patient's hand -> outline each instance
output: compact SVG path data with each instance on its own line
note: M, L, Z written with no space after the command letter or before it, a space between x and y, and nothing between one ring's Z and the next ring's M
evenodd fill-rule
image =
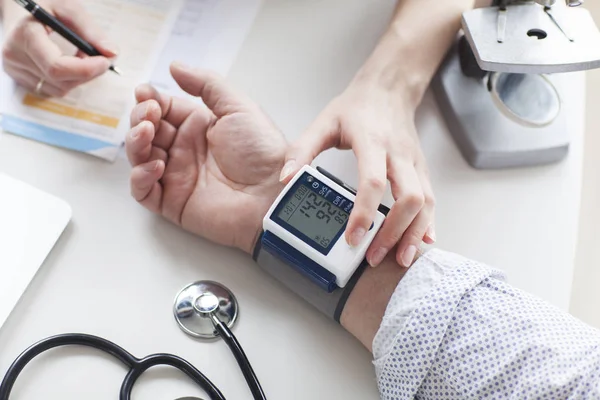
M288 144L279 131L255 103L236 91L223 79L206 71L194 70L175 64L171 67L171 73L182 89L195 96L200 96L207 107L177 98L163 96L146 84L136 90L137 105L131 115L131 129L126 138L127 156L134 167L131 174L131 189L133 197L145 207L190 231L220 244L237 247L250 253L261 229L262 219L282 187L278 180Z

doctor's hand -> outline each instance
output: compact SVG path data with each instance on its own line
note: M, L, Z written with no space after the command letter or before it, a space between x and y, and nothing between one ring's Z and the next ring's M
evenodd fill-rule
M38 94L54 97L62 97L74 88L103 74L108 70L110 63L108 58L116 56L115 46L104 39L103 35L86 12L78 0L40 0L39 4L65 24L97 48L105 57L92 57L82 54L65 55L59 46L51 39L49 30L13 1L1 0L5 2L3 26L5 33L5 38L2 54L3 66L5 70L19 85Z
M187 230L220 244L237 247L251 254L262 227L262 219L282 188L279 178L287 144L283 136L256 104L237 92L222 78L205 71L190 69L173 63L171 73L181 88L190 94L201 98L206 106L160 94L149 85L140 86L136 91L137 105L131 115L131 129L126 138L126 147L128 158L134 167L131 174L131 189L133 197L144 206Z
M377 85L355 82L341 95L332 101L309 128L291 147L286 156L286 163L281 175L282 182L286 182L305 164L310 164L321 152L334 147L341 149L352 149L357 158L359 170L359 181L355 205L351 213L346 232L346 241L353 246L359 244L371 225L378 207L383 198L389 180L395 202L384 224L367 252L367 260L373 266L378 265L397 244L396 259L401 266L410 266L422 241L431 244L435 241L434 222L434 197L428 174L427 164L420 146L414 122L414 116L417 105L409 96L401 96Z

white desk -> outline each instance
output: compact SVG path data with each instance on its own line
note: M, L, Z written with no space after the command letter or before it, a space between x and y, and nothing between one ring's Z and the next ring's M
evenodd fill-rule
M0 170L68 200L73 208L73 221L0 334L0 371L2 375L15 356L33 342L52 334L76 331L106 336L140 357L155 352L171 352L188 358L232 399L250 399L244 380L224 343L199 343L185 336L176 325L170 312L176 292L191 280L216 279L234 290L241 304L241 320L235 329L270 399L377 399L377 390L369 355L351 336L263 275L245 255L203 241L149 214L129 197L128 179L129 165L123 160L112 164L4 134L0 139ZM441 246L507 269L513 283L567 309L570 292L580 191L583 96L574 104L566 104L572 110L574 143L569 159L559 165L535 169L497 172L480 172L470 169L460 156L441 121L432 97L427 97L419 116L419 126L438 199L437 230ZM318 1L273 0L266 3L231 73L231 79L260 103L291 139L297 136L328 101L341 90L373 46L393 6L391 1L334 0ZM42 356L27 369L15 387L13 399L115 399L126 370L92 351L54 350L64 357ZM136 398L171 399L186 395L201 395L186 378L164 370L151 372L134 393ZM321 164L354 184L355 165L350 154L329 153L321 158ZM583 81L572 90L583 92Z

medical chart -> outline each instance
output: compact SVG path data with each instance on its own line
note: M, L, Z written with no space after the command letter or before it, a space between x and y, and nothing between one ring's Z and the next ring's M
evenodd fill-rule
M223 74L227 73L260 7L260 0L81 0L100 26L119 47L119 57L113 62L124 74L120 76L108 71L101 77L76 89L63 99L52 99L41 97L15 86L5 75L1 81L2 92L10 85L10 95L3 93L0 97L1 124L4 131L56 146L87 153L111 161L115 160L121 151L129 124L129 114L134 104L134 88L141 83L150 82L161 91L179 95L185 95L170 76L169 65L174 60L215 70ZM68 51L75 51L74 47L58 36L57 41Z
M151 79L151 83L160 91L179 96L186 97L185 93L180 89L169 73L169 67L172 61L179 61L189 65L215 71L222 75L227 75L247 35L262 4L262 0L186 0L183 9L176 22L167 45L161 54Z
M118 43L120 55L114 62L123 73L122 77L109 71L99 78L77 88L64 98L44 98L17 87L9 102L1 126L6 131L51 144L90 153L110 160L115 159L119 152L128 123L128 113L133 105L133 91L137 84L148 79L161 49L168 38L172 25L180 10L183 1L145 0L83 0L84 5L113 43ZM76 48L57 35L55 39L66 52L75 52Z

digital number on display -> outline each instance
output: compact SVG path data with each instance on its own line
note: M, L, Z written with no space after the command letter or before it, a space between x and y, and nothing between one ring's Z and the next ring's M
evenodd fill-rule
M301 184L285 204L278 215L278 217L323 248L328 248L332 241L334 241L347 222L352 204L339 196L335 196L335 199L331 202L321 195L312 190L308 186ZM348 212L335 205L343 202L349 203L347 208ZM327 195L332 191L326 188L321 188L320 194ZM313 189L318 189L314 185Z

